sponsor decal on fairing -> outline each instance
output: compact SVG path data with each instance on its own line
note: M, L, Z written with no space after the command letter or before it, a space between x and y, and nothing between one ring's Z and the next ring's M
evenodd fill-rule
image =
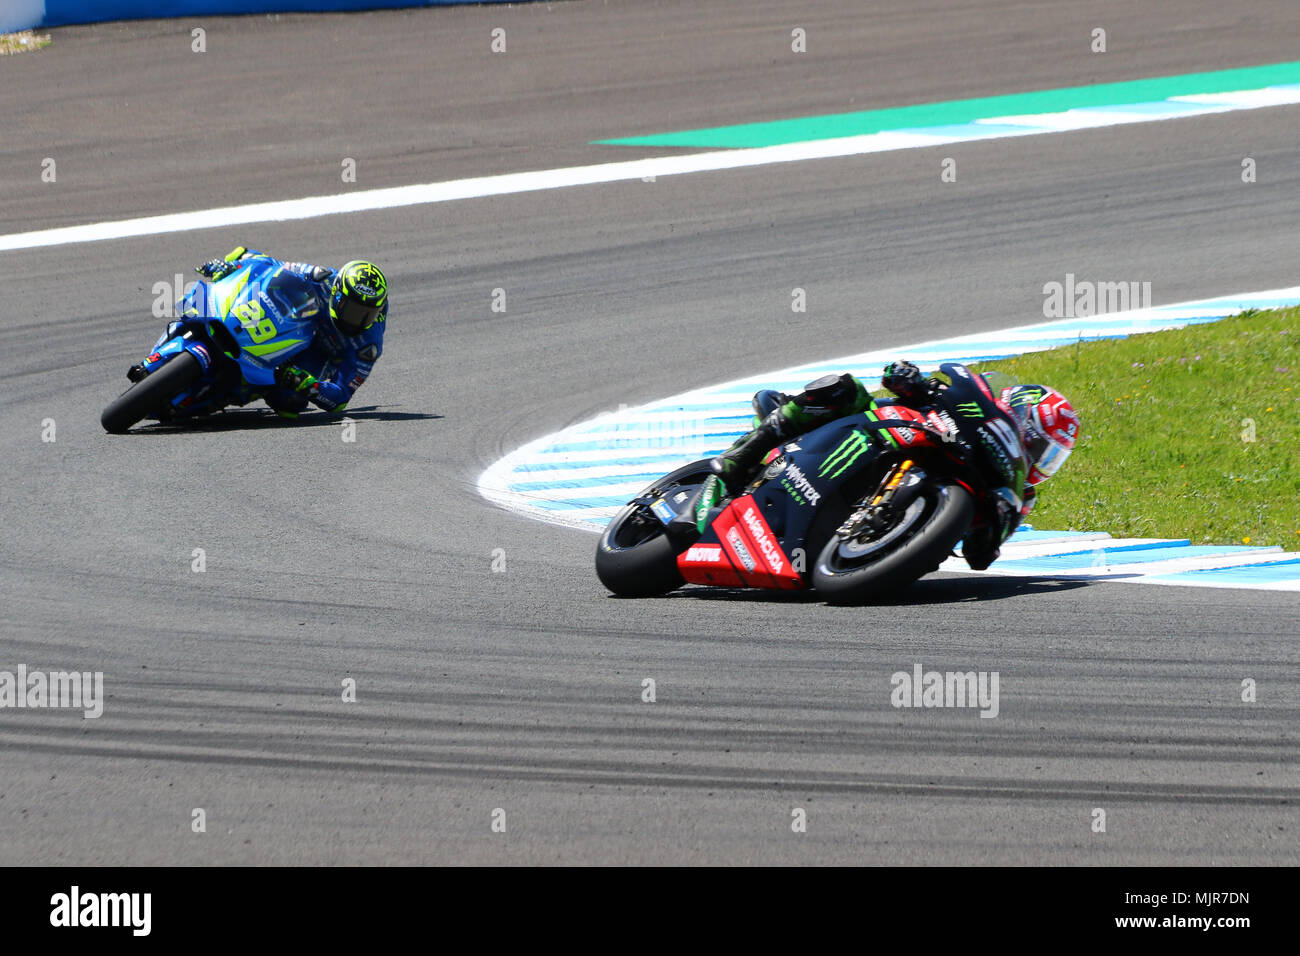
M810 505L815 507L819 503L821 495L813 486L804 473L791 461L785 468L785 479L794 490Z
M757 567L757 563L747 548L737 527L733 526L727 530L727 540L741 561L747 571L753 572Z
M743 514L743 519L752 537L762 553L769 567L774 574L779 574L784 570L785 564L784 558L779 548L771 538L765 524L754 508L750 505Z
M939 409L928 411L927 417L936 430L942 433L945 442L957 441L958 427L955 421L946 411Z
M693 562L719 563L723 562L723 553L721 547L712 545L697 545L689 548L686 554L686 560Z

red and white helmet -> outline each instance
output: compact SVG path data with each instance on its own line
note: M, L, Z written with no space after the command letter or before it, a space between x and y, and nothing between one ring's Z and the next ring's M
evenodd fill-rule
M1052 388L1034 385L1006 388L1002 394L1003 401L1013 409L1021 419L1024 431L1026 455L1030 467L1026 485L1032 487L1053 476L1073 451L1077 437L1079 422L1078 416L1064 395Z

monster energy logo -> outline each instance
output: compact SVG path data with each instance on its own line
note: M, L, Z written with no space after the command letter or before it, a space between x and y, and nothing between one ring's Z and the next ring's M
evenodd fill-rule
M976 402L964 402L956 405L956 410L965 417L974 418L983 418L984 414L980 405Z
M709 475L703 485L694 517L698 529L702 534L705 527L708 514L718 499L718 490L719 480L715 475Z
M1010 398L1010 405L1015 406L1034 403L1042 397L1042 390L1028 389L1022 389L1013 393Z
M834 478L839 476L859 457L866 451L870 443L866 434L860 431L853 431L823 462L818 472L818 477L825 477ZM838 470L830 471L838 466Z

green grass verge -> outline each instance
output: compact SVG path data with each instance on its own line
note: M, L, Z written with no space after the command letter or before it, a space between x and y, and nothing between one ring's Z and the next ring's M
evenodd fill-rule
M1082 343L983 365L980 370L1000 369L1027 383L1047 383L1063 391L1080 415L1082 437L1064 468L1046 484L1030 520L1037 528L1105 531L1115 536L1187 538L1194 544L1253 544L1300 548L1300 308L1249 312L1222 321L1116 340Z
M30 51L42 48L51 43L51 35L35 35L32 31L28 30L7 34L0 34L0 55L5 55Z

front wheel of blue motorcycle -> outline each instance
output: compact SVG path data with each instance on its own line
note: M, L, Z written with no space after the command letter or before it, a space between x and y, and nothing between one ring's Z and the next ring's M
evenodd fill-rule
M113 434L124 433L141 420L160 411L177 395L184 391L202 376L203 370L197 359L188 352L181 352L163 366L135 384L107 406L101 414L101 423L106 432Z
M966 532L974 516L974 502L970 492L954 481L931 481L889 527L868 534L846 537L836 534L822 549L813 569L812 576L814 590L830 604L843 605L863 604L893 595L920 577L936 569Z

